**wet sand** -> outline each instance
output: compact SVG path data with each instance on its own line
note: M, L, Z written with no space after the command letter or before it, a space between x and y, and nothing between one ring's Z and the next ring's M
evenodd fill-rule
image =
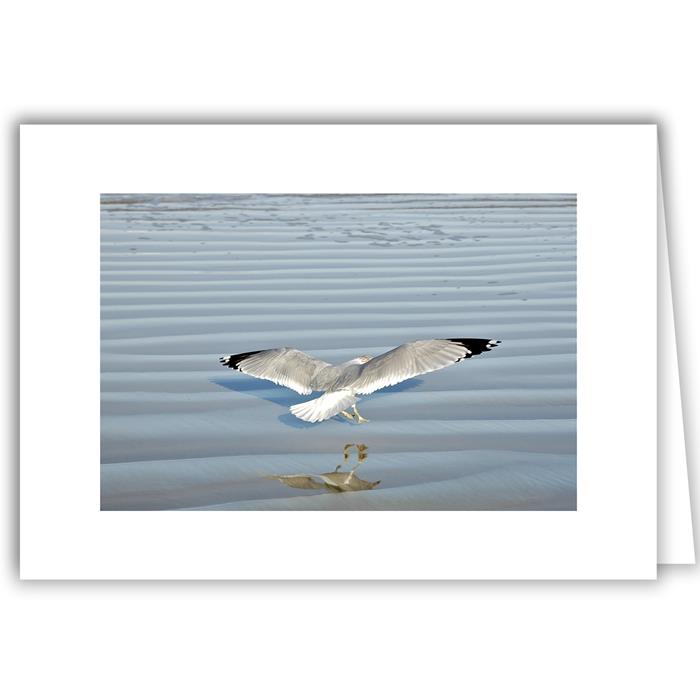
M574 195L102 195L102 508L108 510L201 509L567 510L576 508L576 204ZM372 422L354 426L341 417L315 425L299 422L287 408L303 399L292 391L220 367L219 355L290 345L335 363L366 353L375 355L409 340L435 337L483 337L503 340L496 350L365 397L358 408ZM347 443L367 444L367 457L357 469L357 478L380 483L372 489L341 493L295 488L270 476L327 473L337 468Z

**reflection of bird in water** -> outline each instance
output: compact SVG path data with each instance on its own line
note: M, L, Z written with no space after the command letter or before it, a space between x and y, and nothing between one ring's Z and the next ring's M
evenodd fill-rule
M441 369L496 347L501 341L469 338L447 339L420 340L407 343L374 358L364 355L339 365L334 366L292 348L285 348L247 352L221 357L220 361L223 365L255 377L268 380L292 389L301 395L308 395L315 391L325 391L322 397L291 406L290 411L302 421L319 422L339 414L358 423L368 422L356 409L357 395L367 395L385 387L395 385L413 377Z
M339 471L343 465L339 464L334 471L315 475L309 474L275 475L268 478L277 480L284 484L293 488L308 489L323 489L334 493L343 492L369 490L376 487L381 481L366 481L356 476L355 471L367 457L367 445L350 443L345 445L343 453L344 457L343 464L348 462L350 448L355 447L357 451L357 464L348 472Z
M344 446L343 451L343 461L346 462L349 456L349 451L351 447L355 447L357 451L357 467L367 458L368 446L364 444L349 443ZM338 469L341 465L337 465Z

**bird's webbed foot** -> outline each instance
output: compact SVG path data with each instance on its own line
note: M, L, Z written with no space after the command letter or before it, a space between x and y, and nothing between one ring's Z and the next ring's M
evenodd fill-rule
M353 407L354 416L358 424L371 422L369 420L361 416L358 411L355 405L353 405L352 409Z

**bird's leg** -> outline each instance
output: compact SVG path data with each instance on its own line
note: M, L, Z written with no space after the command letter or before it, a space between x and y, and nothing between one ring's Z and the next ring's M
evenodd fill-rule
M354 416L346 411L341 409L340 414L342 415L347 419L352 422L355 422ZM347 454L345 458L347 459Z
M355 404L353 404L352 408L356 419L358 424L362 423L366 423L370 421L361 416L358 411Z

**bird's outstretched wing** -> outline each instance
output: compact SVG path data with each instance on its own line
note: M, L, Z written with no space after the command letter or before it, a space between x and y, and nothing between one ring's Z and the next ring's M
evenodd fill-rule
M441 369L496 347L501 341L482 339L462 338L460 339L442 339L420 340L407 343L374 358L363 366L359 375L349 386L355 394L369 394L381 388L394 385L413 377Z
M267 350L249 352L221 357L219 361L225 366L257 378L265 379L289 388L304 396L315 390L311 384L313 377L319 370L331 365L292 348L279 348Z

